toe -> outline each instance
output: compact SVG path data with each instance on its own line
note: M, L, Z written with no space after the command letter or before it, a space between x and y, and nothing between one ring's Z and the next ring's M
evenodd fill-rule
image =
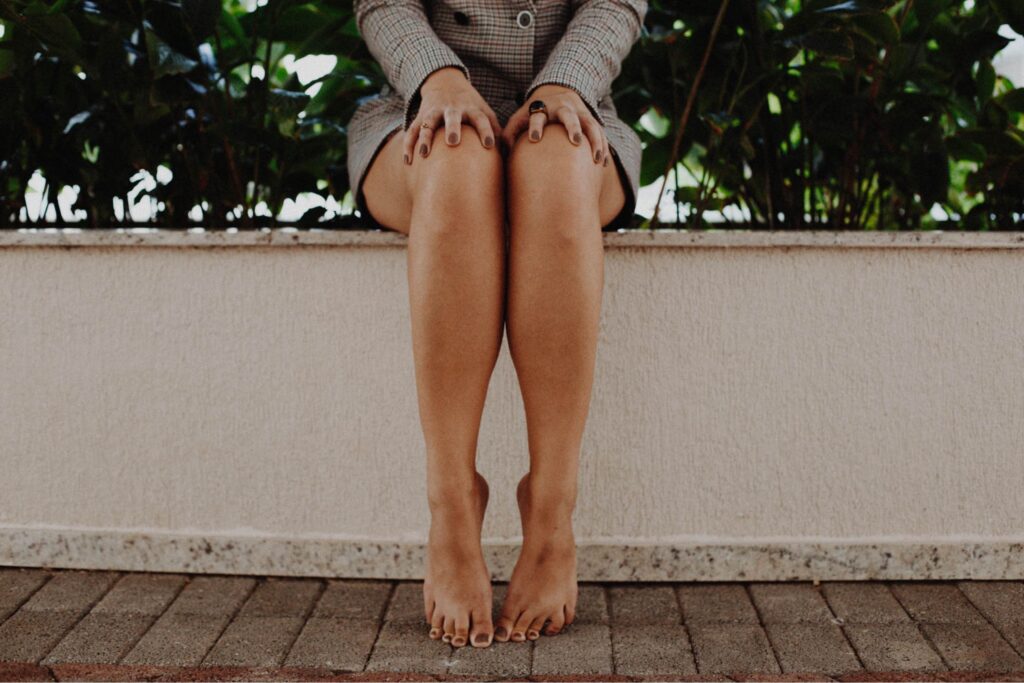
M526 641L526 632L528 629L534 618L534 613L527 611L520 614L512 629L512 640L519 642Z
M444 628L444 615L441 609L435 606L432 613L430 625L430 637L433 639L440 639L442 636Z
M475 610L472 615L472 626L470 634L470 643L475 647L485 647L490 645L492 636L492 627L489 610L477 612Z
M510 640L512 629L514 622L514 617L507 613L503 613L499 618L495 626L494 639L499 642L506 642Z
M443 632L442 641L449 644L455 632L455 623L453 617L445 615L443 626Z
M469 616L468 612L462 612L457 617L455 621L455 628L454 635L451 641L451 645L455 647L460 647L465 646L468 640L469 624Z
M565 624L565 609L563 607L550 616L550 624L542 632L546 635L555 635L561 631Z
M547 620L547 616L543 614L533 619L527 628L526 635L529 640L535 640L539 638L541 630Z

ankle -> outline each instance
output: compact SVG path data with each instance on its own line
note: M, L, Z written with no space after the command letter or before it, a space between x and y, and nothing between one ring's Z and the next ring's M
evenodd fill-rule
M487 486L480 473L474 470L467 476L452 476L448 474L433 481L428 481L427 492L427 498L428 506L432 514L463 510L468 511L475 510L480 494L486 491Z

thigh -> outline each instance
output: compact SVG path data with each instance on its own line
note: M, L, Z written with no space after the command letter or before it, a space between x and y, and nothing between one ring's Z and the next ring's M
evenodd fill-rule
M390 136L372 161L364 175L362 191L366 206L374 219L383 226L408 235L412 203L407 166L403 160L403 130L399 127Z

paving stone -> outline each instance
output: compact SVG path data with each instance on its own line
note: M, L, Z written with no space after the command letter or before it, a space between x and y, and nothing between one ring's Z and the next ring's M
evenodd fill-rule
M1024 582L1004 581L959 581L956 585L965 595L973 605L998 627L1008 626L1014 624L1024 624Z
M836 623L826 602L816 588L809 583L749 583L751 597L760 614L763 624L815 623L820 624Z
M987 623L984 618L953 582L890 582L892 592L906 610L916 621L926 623L965 624L982 624Z
M990 624L971 624L925 623L920 626L952 669L956 670L1024 672L1024 661L999 634Z
M72 663L116 663L142 636L154 620L153 616L144 614L124 613L102 613L90 612L56 645L46 658L42 660L41 664Z
M304 617L262 616L238 616L230 623L201 664L208 666L279 666L284 659L303 625Z
M26 610L22 608L9 617L0 627L0 660L15 662L37 662L49 652L74 625L80 618L82 610L67 611L49 610Z
M239 612L239 616L250 617L305 617L312 608L324 585L319 580L301 579L284 579L271 577L259 583Z
M712 673L733 674L782 673L775 658L764 630L760 625L732 623L712 623L706 622L691 625L689 631L699 674Z
M1008 624L999 624L998 627L1003 636L1018 653L1024 654L1024 623L1010 623Z
M171 574L134 573L123 576L97 604L92 608L91 613L126 613L158 616L163 613L180 591L187 580L187 576Z
M491 645L483 648L468 646L452 649L449 660L448 676L468 676L504 679L515 677L523 678L530 675L532 651L534 646L533 642L502 642L492 641Z
M50 578L49 574L41 570L37 570L21 568L0 568L0 622L15 612L21 604L28 600L31 595Z
M821 584L822 593L838 618L846 624L856 624L908 623L912 620L890 591L886 584L862 581L828 582Z
M256 585L255 579L242 577L196 576L191 578L168 609L167 613L213 616L233 615Z
M870 671L910 671L937 672L946 670L944 663L922 634L915 623L901 623L873 624L846 624L844 630L866 669Z
M774 623L765 626L770 642L784 673L788 674L797 672L835 674L849 673L863 669L856 655L839 627L835 625L810 623Z
M106 593L119 577L119 573L113 572L63 570L53 574L52 578L26 601L20 609L31 611L77 611L83 614Z
M609 608L604 586L597 583L579 583L574 624L609 624Z
M424 607L423 581L399 581L396 585L385 615L385 621L414 623L422 625L427 625Z
M652 676L695 675L697 671L692 650L686 629L680 623L672 624L643 624L613 625L612 630L612 648L615 673L632 676ZM613 606L615 602L614 596L612 600Z
M4 662L0 661L0 681L50 681L54 680L48 668L34 664L13 662Z
M381 620L394 584L390 581L350 580L329 580L326 587L317 604L312 616L317 617L326 617Z
M168 612L161 616L120 662L129 665L189 666L199 666L207 654L218 639L231 619L230 615L209 615Z
M285 666L326 668L332 670L361 671L365 665L376 638L379 622L375 619L349 619L333 617L312 617L306 622L285 661Z
M429 638L423 624L410 622L407 618L393 621L385 621L380 631L366 667L366 671L391 672L406 672L439 675L446 671L448 657L452 650L451 646L439 640L433 640Z
M609 607L611 623L616 624L682 624L682 618L675 591L671 585L652 585L648 586L613 586L608 588Z
M533 642L534 647L532 671L533 675L568 674L578 675L597 674L613 674L613 668L609 625L602 623L589 623L576 621L555 636L542 636Z
M743 585L732 583L712 583L710 584L688 584L678 585L676 589L682 609L684 621L688 624L715 623L736 623L759 624L758 616Z

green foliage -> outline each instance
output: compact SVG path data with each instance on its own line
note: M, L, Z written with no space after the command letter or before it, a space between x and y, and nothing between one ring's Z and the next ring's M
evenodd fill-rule
M634 124L645 145L642 184L653 182L669 170L680 219L693 227L708 227L707 211L745 215L754 227L906 229L937 226L930 212L938 206L965 229L1008 229L1024 216L1024 90L995 75L991 59L1008 41L996 32L1003 23L1024 34L1024 5L1018 0L899 0L730 0L716 39L708 40L722 0L652 1L643 36L613 87L619 115ZM362 98L376 93L386 81L357 33L349 0L308 3L272 0L250 11L237 0L0 0L0 226L16 226L30 178L38 171L45 177L50 196L73 186L89 227L129 224L114 209L124 201L150 197L156 204L154 227L274 225L284 201L305 192L341 201L347 192L345 125ZM300 83L288 65L307 55L336 55L335 69L311 83ZM711 52L674 160L671 150L706 49ZM301 225L361 227L350 215L321 221L327 210L317 207L301 218ZM141 170L161 179L154 187ZM255 215L262 202L271 216ZM58 225L76 222L60 215Z
M720 1L696 0L685 3L654 1L647 22L650 35L638 54L631 55L624 80L632 85L619 111L631 121L652 110L674 124L666 131L645 129L644 184L674 168L675 197L686 210L684 220L694 227L708 227L705 211L726 208L734 215L747 212L756 227L903 229L936 227L933 206L953 217L953 227L965 229L1010 229L1024 218L1024 94L994 72L991 58L1010 41L997 33L1002 24L1024 29L1024 5L1017 0L977 0L973 3L938 0L731 0L715 41L708 40ZM710 49L709 63L697 90L694 112L684 129L677 164L670 162L672 144L705 49Z

